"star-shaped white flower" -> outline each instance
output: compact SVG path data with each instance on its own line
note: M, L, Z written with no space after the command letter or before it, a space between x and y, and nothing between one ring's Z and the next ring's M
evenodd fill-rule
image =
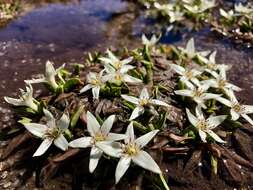
M224 9L220 8L219 11L221 16L229 20L232 20L234 18L235 14L233 10L229 10L227 13Z
M245 6L241 4L243 3L238 3L240 4L235 4L234 7L235 11L239 13L246 14L251 14L252 13L253 15L253 8L249 6Z
M193 3L196 1L189 1L189 3L184 5L184 6L186 9L194 14L197 14L205 12L207 10L212 8L216 6L215 4L215 0L203 0L199 1L199 4L197 4Z
M103 153L103 151L97 146L102 142L111 142L121 140L127 137L124 134L110 133L110 131L113 125L113 123L115 119L115 115L111 115L111 116L107 118L101 126L93 115L93 114L88 111L87 114L87 127L88 131L91 136L89 137L82 137L74 140L69 143L69 146L75 148L84 148L91 147L90 158L89 166L89 170L92 174L96 168L101 157Z
M98 58L105 64L109 64L115 68L115 70L120 70L122 66L127 65L133 60L133 57L130 57L126 59L121 60L116 57L110 50L107 50L108 57L104 57Z
M22 89L20 89L21 95L19 99L17 99L9 97L4 97L4 99L6 102L15 106L26 106L34 110L34 111L38 111L38 105L34 102L36 101L33 97L33 89L31 85L29 84L30 85L26 86L26 91L25 91Z
M55 69L52 62L48 61L47 60L46 65L45 76L42 77L37 79L26 80L24 81L28 84L41 83L48 83L53 89L57 89L58 87L58 85L56 81L56 75L60 72L62 68L64 68L65 65L64 64L60 67L57 69Z
M202 73L202 72L195 69L193 69L189 70L179 65L175 64L169 64L172 69L177 73L182 76L180 76L180 81L184 83L187 87L192 88L194 88L194 85L191 83L197 84L199 83L198 79L196 77Z
M152 105L156 105L168 107L170 106L166 103L157 99L153 99L149 96L147 88L143 88L139 97L139 98L133 96L125 95L121 95L122 98L136 105L136 107L133 111L131 115L129 121L133 120L139 116L144 113L146 105L147 106Z
M117 70L115 68L108 64L105 64L104 66L107 74L103 77L104 81L107 81L115 83L121 82L132 83L138 84L136 83L142 83L142 80L139 79L131 76L132 75L127 74L128 71L135 68L134 66L130 65L125 65L121 66L121 68Z
M157 10L161 11L166 14L168 15L169 12L173 11L174 5L175 4L167 4L169 3L165 4L161 4L157 2L156 3L155 1L154 6Z
M113 157L115 157L120 158L120 159L116 168L115 179L116 177L116 183L118 183L129 167L132 161L137 165L143 168L151 171L155 173L160 174L162 173L159 167L153 159L146 151L142 150L153 138L158 132L158 130L154 130L136 139L135 138L132 121L128 127L126 133L125 143L123 144L117 142L109 143L100 143L99 146L105 153Z
M218 100L218 96L219 97L222 95L210 93L206 92L210 86L205 84L206 85L200 85L197 87L195 87L192 89L177 90L176 89L175 94L188 97L191 97L193 101L195 101L197 104L198 105L205 109L206 109L205 101L210 99L214 99Z
M99 93L101 88L105 83L105 79L104 81L103 76L104 70L103 70L101 71L100 72L100 73L89 72L87 76L87 82L88 84L81 89L80 92L81 93L88 91L90 89L92 89L93 98L95 99L99 99Z
M219 74L216 72L211 72L212 76L213 74L214 79L212 79L201 81L202 84L209 85L211 87L220 89L224 91L225 93L227 90L240 91L241 91L241 88L237 87L236 85L232 84L227 81L226 73L226 69L223 67L222 66L219 70Z
M55 119L51 113L47 110L44 109L44 114L46 115L47 119L47 124L31 123L25 123L23 124L28 131L34 135L42 139L43 139L43 141L33 156L40 156L44 154L48 149L51 145L52 143L59 148L65 152L68 148L68 143L63 134L68 129L69 123L69 117L65 114L63 114L61 118L57 121Z
M192 38L187 42L186 47L187 48L178 47L182 52L184 54L191 59L195 57L195 56L199 58L201 60L205 60L205 58L210 52L211 51L206 51L198 52L195 50L194 39Z
M235 121L239 119L239 117L242 117L252 125L253 125L253 120L247 115L253 113L253 105L241 105L238 101L233 91L231 89L226 91L227 96L228 94L229 100L226 99L221 97L219 98L221 102L231 108L230 111L230 112L232 119L233 120Z
M156 36L154 33L149 40L145 35L146 34L142 34L142 44L148 46L149 47L153 47L160 39L160 37L156 37Z
M190 122L198 131L200 137L203 142L207 142L206 137L207 139L207 134L211 136L214 140L220 143L225 143L219 136L212 131L212 129L216 128L218 126L225 120L227 116L225 115L215 116L211 116L207 119L205 119L200 107L197 106L196 109L196 116L194 116L187 108L186 110L187 116Z

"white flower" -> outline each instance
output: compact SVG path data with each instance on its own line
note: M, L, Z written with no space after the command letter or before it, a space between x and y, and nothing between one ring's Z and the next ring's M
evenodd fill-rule
M231 108L230 111L231 116L234 121L238 120L240 116L242 117L252 125L253 125L253 120L247 115L253 113L253 105L242 105L240 104L235 96L234 92L231 90L226 90L226 94L227 94L230 100L225 99L220 97L220 102L221 102Z
M156 37L156 36L154 33L152 36L150 39L150 40L144 35L146 34L142 34L142 44L148 46L149 47L153 47L160 39L160 37Z
M42 77L42 78L27 80L24 81L29 84L38 83L47 83L52 87L55 89L59 88L58 87L58 85L55 78L57 74L61 71L62 67L63 69L65 65L64 64L60 67L57 69L55 69L52 62L48 61L46 63L46 67L45 76Z
M20 89L21 93L21 95L19 99L16 99L8 97L4 97L4 99L6 102L15 106L26 106L36 111L38 111L38 105L35 103L33 102L37 101L33 98L33 89L31 85L29 84L30 85L26 86L26 91L25 91L22 89Z
M44 114L46 115L47 119L47 123L46 125L37 123L25 123L24 125L26 129L34 135L38 137L43 139L43 141L33 156L40 156L46 152L51 145L52 143L59 148L65 152L68 148L68 143L63 134L68 129L69 123L69 117L65 114L64 113L60 119L61 120L56 121L55 119L49 111L44 109Z
M187 9L187 10L195 14L197 14L205 12L207 10L212 8L216 6L215 4L215 0L201 0L199 5L193 4L191 2L191 5L188 4L187 6L187 4L183 6Z
M202 85L203 84L209 85L211 87L220 89L224 91L225 92L230 89L230 90L237 91L241 91L241 88L240 88L235 85L228 82L226 78L226 69L224 68L220 68L219 70L219 74L215 72L210 73L214 76L215 79L212 79L201 81Z
M176 89L175 94L188 97L191 97L197 104L198 105L205 109L206 109L205 101L210 99L214 99L218 100L218 98L222 95L210 93L206 92L210 86L205 84L206 85L200 85L197 87L195 87L192 89L177 90Z
M158 132L158 130L154 130L136 139L135 138L132 121L128 127L126 133L127 138L125 139L125 143L123 144L115 142L113 143L100 143L99 146L105 153L113 157L115 157L120 158L120 159L116 168L116 172L115 175L116 179L116 183L118 183L129 167L132 161L137 165L143 168L151 171L155 173L160 174L162 173L159 167L153 159L146 151L142 150L144 146L146 146L151 140Z
M101 157L103 153L103 151L97 146L102 142L109 142L121 140L125 138L126 138L126 136L122 134L110 133L113 123L115 119L115 115L111 115L111 116L107 118L101 126L93 115L93 114L88 111L87 114L87 127L88 131L91 136L89 137L82 137L74 140L69 143L69 146L75 148L84 148L91 147L90 158L89 166L89 170L92 174L96 168Z
M139 116L144 113L145 109L145 106L152 105L157 105L169 107L170 106L166 103L157 99L151 99L149 96L148 92L146 88L143 88L139 97L140 98L133 97L135 96L122 95L120 96L124 99L136 105L136 107L133 111L131 115L129 121L133 120Z
M211 51L206 51L198 52L195 50L194 39L192 38L187 42L186 47L187 48L178 47L180 51L181 49L182 53L187 55L187 57L189 57L191 59L195 57L195 56L199 58L199 59L203 61L204 59L205 61L205 56L207 56L210 52Z
M251 8L248 6L241 5L243 4L241 3L237 4L235 4L234 7L236 12L240 13L247 14L253 13L253 8Z
M174 5L172 4L164 4L162 5L157 2L155 2L154 5L155 8L165 13L166 14L167 14L173 10Z
M216 128L219 125L225 120L227 116L225 115L215 116L211 116L207 119L205 119L200 107L197 106L196 109L196 116L194 116L187 108L186 110L187 116L190 122L198 131L200 137L203 142L207 142L206 137L207 139L207 134L211 136L214 140L220 143L226 143L221 138L212 131L212 129Z
M135 67L131 65L123 65L120 69L116 70L115 68L108 64L105 64L104 66L107 73L103 78L105 82L106 81L107 81L115 83L119 82L134 83L142 83L142 80L139 79L131 76L127 74L127 72Z
M175 64L169 64L172 69L177 73L182 76L180 76L180 81L184 83L185 85L186 83L186 86L190 88L194 88L194 86L191 82L195 83L193 84L198 84L199 82L197 78L195 77L201 74L202 72L195 69L193 69L189 70L179 65Z
M223 9L221 8L219 9L220 15L229 20L232 20L234 18L235 14L233 10L231 10L227 12Z
M126 59L122 60L118 59L110 50L107 50L108 57L103 57L99 58L100 60L106 64L110 64L112 66L117 70L119 70L123 67L121 66L125 66L133 60L133 57L130 57Z
M93 98L95 99L99 99L99 93L102 86L104 85L105 81L103 78L103 76L104 70L103 70L101 71L100 72L100 73L89 72L87 76L87 82L88 84L81 89L80 92L81 93L85 92L90 89L92 89Z
M184 13L178 10L176 10L168 12L168 14L170 18L170 23L174 23L174 22L183 20L184 18Z

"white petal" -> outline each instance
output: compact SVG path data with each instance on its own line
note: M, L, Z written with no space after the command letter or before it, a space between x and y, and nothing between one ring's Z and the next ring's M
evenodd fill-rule
M92 144L92 139L94 138L90 137L83 137L76 139L70 142L69 145L70 147L77 148L86 148L91 146Z
M95 136L95 135L99 130L100 132L100 125L97 120L91 112L87 111L87 128L91 136Z
M196 126L197 125L199 120L197 120L199 119L195 117L189 110L190 109L186 109L187 116L190 122L193 126Z
M209 93L204 93L201 97L203 100L216 99L222 95Z
M87 85L83 87L80 91L80 93L86 92L88 90L92 88L92 85L91 84L87 84Z
M206 143L207 142L206 139L207 136L205 132L199 129L198 132L200 137L202 141Z
M252 125L253 125L253 120L247 115L246 114L242 114L241 116Z
M226 141L223 141L217 134L216 135L213 131L209 130L206 132L217 142L222 143L226 143Z
M123 77L124 82L131 83L142 83L142 80L139 79L131 76L127 74L124 74Z
M36 123L25 123L24 125L27 130L34 135L38 137L43 138L45 134L48 129L49 128L45 125L40 124Z
M196 106L195 110L196 114L196 116L198 119L199 120L203 119L201 120L205 119L204 116L204 115L202 111L202 107L200 106Z
M130 121L133 120L144 113L145 109L143 107L137 106L133 111L129 119Z
M163 106L168 107L170 106L166 103L162 101L155 99L153 99L149 101L153 104Z
M99 60L107 64L112 64L112 60L108 58L104 57L100 57L102 58L99 58Z
M4 99L6 102L15 106L24 106L25 105L24 101L20 99L16 99L8 97L4 97Z
M119 158L122 154L123 151L120 143L116 142L100 141L101 142L96 142L96 146L102 150L103 152L112 157L114 157Z
M174 91L175 94L183 96L192 97L193 96L193 92L190 90L178 90Z
M95 99L99 99L100 86L95 86L97 87L93 87L92 90L93 98Z
M104 122L101 127L102 134L107 135L110 131L112 127L113 123L115 119L115 115L112 115L108 117Z
M222 97L219 97L215 98L216 100L225 105L229 107L233 106L232 105L232 103L228 100Z
M135 142L140 148L142 148L148 144L154 137L159 131L160 130L154 130L136 139Z
M111 133L109 133L106 139L108 141L116 141L124 139L127 137L125 134Z
M113 61L115 62L120 60L108 49L107 48L107 53L109 58Z
M244 105L242 106L244 111L243 112L243 113L248 114L249 114L253 113L253 106L251 105Z
M120 73L123 74L127 73L128 71L135 68L134 66L130 65L123 65L120 69Z
M133 57L129 57L129 58L122 60L121 62L123 65L126 64L130 63L133 59Z
M53 65L53 62L47 61L46 64L46 76L55 76L57 74L55 69Z
M104 67L105 71L109 74L117 72L116 71L114 67L109 64L104 64Z
M96 147L92 147L91 150L90 154L89 169L90 173L93 173L96 168L101 157L103 153L103 151Z
M122 159L120 159L116 168L115 177L116 181L115 183L117 184L125 173L129 167L131 163L131 158L127 156L123 157L120 158Z
M128 125L126 133L127 137L125 140L125 142L126 144L131 143L133 143L135 139L134 131L133 127L133 123L131 121L129 125Z
M240 114L234 111L234 109L231 109L230 111L232 119L231 117L231 119L235 121L239 119L240 115Z
M44 108L43 107L43 112L47 119L47 120L51 120L55 118L54 117L51 112Z
M24 80L25 83L28 84L43 83L47 82L45 78L43 77L44 78L34 79L28 80Z
M146 152L142 150L140 150L137 155L132 157L133 162L139 166L141 166L143 168L151 171L158 174L161 174L161 171L159 167L150 155Z
M40 156L46 152L52 143L54 141L51 139L47 139L43 140L43 141L39 147L33 155L33 157Z
M141 92L139 97L141 98L139 99L149 99L149 94L147 88L143 88Z
M177 73L181 75L183 75L185 71L185 68L179 65L175 64L169 64L172 69Z
M210 117L206 120L208 124L210 127L209 129L212 129L216 127L222 123L227 117L226 115L222 115L218 116Z
M133 96L123 95L121 95L121 97L129 102L134 103L132 104L138 105L139 103L139 99Z
M62 130L66 130L68 128L70 121L69 117L67 116L69 115L63 114L61 118L60 119L59 121L58 119L57 126Z
M65 151L68 149L68 143L64 136L61 134L59 137L54 140L54 142L55 146L56 146L62 150Z

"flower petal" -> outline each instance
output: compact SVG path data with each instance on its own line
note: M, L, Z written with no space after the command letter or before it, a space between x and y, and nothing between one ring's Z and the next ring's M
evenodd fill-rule
M119 158L122 154L123 151L122 148L121 144L118 142L113 142L103 141L99 141L101 142L96 142L96 146L102 150L103 152L112 157L114 157Z
M142 150L140 150L137 155L132 157L133 162L139 166L140 166L145 169L149 170L155 173L160 174L162 173L159 167L150 155L146 152Z
M206 143L207 142L206 139L207 136L205 132L199 129L198 132L200 137L202 141Z
M131 158L127 156L123 156L125 157L121 157L117 165L115 174L115 178L116 182L115 183L117 184L125 173L129 167L131 163Z
M246 114L242 114L241 116L252 125L253 125L253 120L247 115Z
M102 134L107 135L110 131L113 125L115 119L115 115L112 115L108 117L104 122L101 127Z
M169 64L172 69L177 73L181 75L183 75L185 72L185 68L179 65L175 64Z
M62 135L64 134L60 134L60 136L54 140L54 142L55 146L56 146L62 150L65 151L68 149L68 142L64 136Z
M43 138L45 134L48 129L49 128L45 125L40 124L36 123L25 123L24 125L27 130L34 135L38 137Z
M137 106L133 111L129 119L130 121L133 120L139 116L144 113L145 109L143 107Z
M155 105L166 106L164 107L168 107L170 106L166 103L157 99L154 99L150 100L151 103Z
M86 148L91 146L92 144L92 139L94 138L90 137L83 137L76 139L70 142L69 145L70 147L77 148Z
M154 137L159 131L160 130L154 130L136 139L135 142L140 148L142 148L148 144Z
M87 84L87 85L83 87L80 91L80 93L86 92L88 90L92 88L92 85L91 84Z
M62 118L61 116L60 120L57 121L57 125L61 130L65 131L69 126L70 120L67 114L62 114Z
M237 113L234 109L231 109L230 112L232 118L231 119L235 121L239 119L240 115L241 114Z
M123 63L121 64L124 65L130 63L133 59L133 57L129 57L119 62Z
M120 69L120 73L122 73L122 74L126 73L130 70L135 68L135 66L129 65L123 65Z
M127 137L125 140L125 142L126 144L131 143L133 143L135 139L134 131L133 127L133 123L131 121L129 125L128 125L126 133Z
M189 110L190 109L186 109L186 113L188 118L190 122L193 126L197 126L199 120L197 120L199 119L195 117Z
M100 129L100 125L97 120L91 112L87 111L87 128L91 136L95 136L95 135Z
M121 95L121 97L129 102L134 103L132 104L138 105L139 103L139 99L133 96L123 95Z
M193 92L190 90L177 90L173 92L177 95L178 95L190 97L193 97Z
M30 84L43 83L47 82L45 78L46 77L42 77L42 78L27 80L25 80L23 81L27 84Z
M124 82L131 83L142 83L142 80L131 76L127 74L124 74L123 77Z
M206 132L217 142L222 143L226 143L226 141L223 141L217 134L216 135L213 131L209 130Z
M111 133L109 133L106 139L106 141L116 141L124 139L127 137L125 134Z
M90 173L93 173L96 168L101 157L103 153L103 151L96 147L92 147L91 150L90 154L89 169Z
M248 114L249 114L253 113L253 106L251 105L244 105L242 106L244 111L243 112L243 113Z
M24 106L25 105L24 101L20 99L16 99L9 97L4 97L4 99L6 102L15 106Z
M218 116L210 117L206 120L208 124L208 126L210 126L209 130L210 129L212 129L216 127L222 123L227 117L226 115L222 115Z
M149 94L147 88L143 88L141 92L139 97L141 98L139 99L149 99Z
M40 156L46 152L52 143L54 141L51 139L47 139L43 140L43 141L39 147L33 155L33 157Z
M94 100L95 99L99 99L100 86L96 86L92 88L92 92Z

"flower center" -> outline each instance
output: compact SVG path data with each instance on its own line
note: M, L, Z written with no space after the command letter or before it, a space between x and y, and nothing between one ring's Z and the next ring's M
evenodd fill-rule
M56 128L50 128L46 131L45 136L47 138L54 139L58 138L61 133L61 130L59 128L55 127Z
M101 82L97 79L92 79L90 83L93 85L97 85Z
M199 123L197 124L197 128L202 130L206 130L208 127L208 125L206 121L204 120L203 120L199 121Z
M195 91L194 89L193 96L196 97L200 97L203 93L203 91L198 89L196 89Z
M114 66L116 70L120 69L122 65L120 61L119 61L115 63Z
M226 83L226 80L221 79L221 80L218 81L218 84L220 88L221 88L225 87Z
M185 76L189 79L193 78L193 74L192 71L187 71L185 74Z
M139 151L139 149L135 144L131 143L132 144L128 144L125 148L124 152L129 155L132 156L136 155Z
M149 102L149 100L147 99L141 99L139 102L140 105L142 106L146 106Z
M105 141L106 139L105 135L104 135L101 133L97 133L94 138L95 138L95 140L96 142L101 141Z
M122 79L121 75L118 73L115 75L115 80L121 81Z
M232 106L232 108L233 108L235 112L239 113L239 112L243 111L243 109L238 103Z
M210 69L215 69L216 65L217 64L212 63L208 63L210 64L207 64L207 68Z

